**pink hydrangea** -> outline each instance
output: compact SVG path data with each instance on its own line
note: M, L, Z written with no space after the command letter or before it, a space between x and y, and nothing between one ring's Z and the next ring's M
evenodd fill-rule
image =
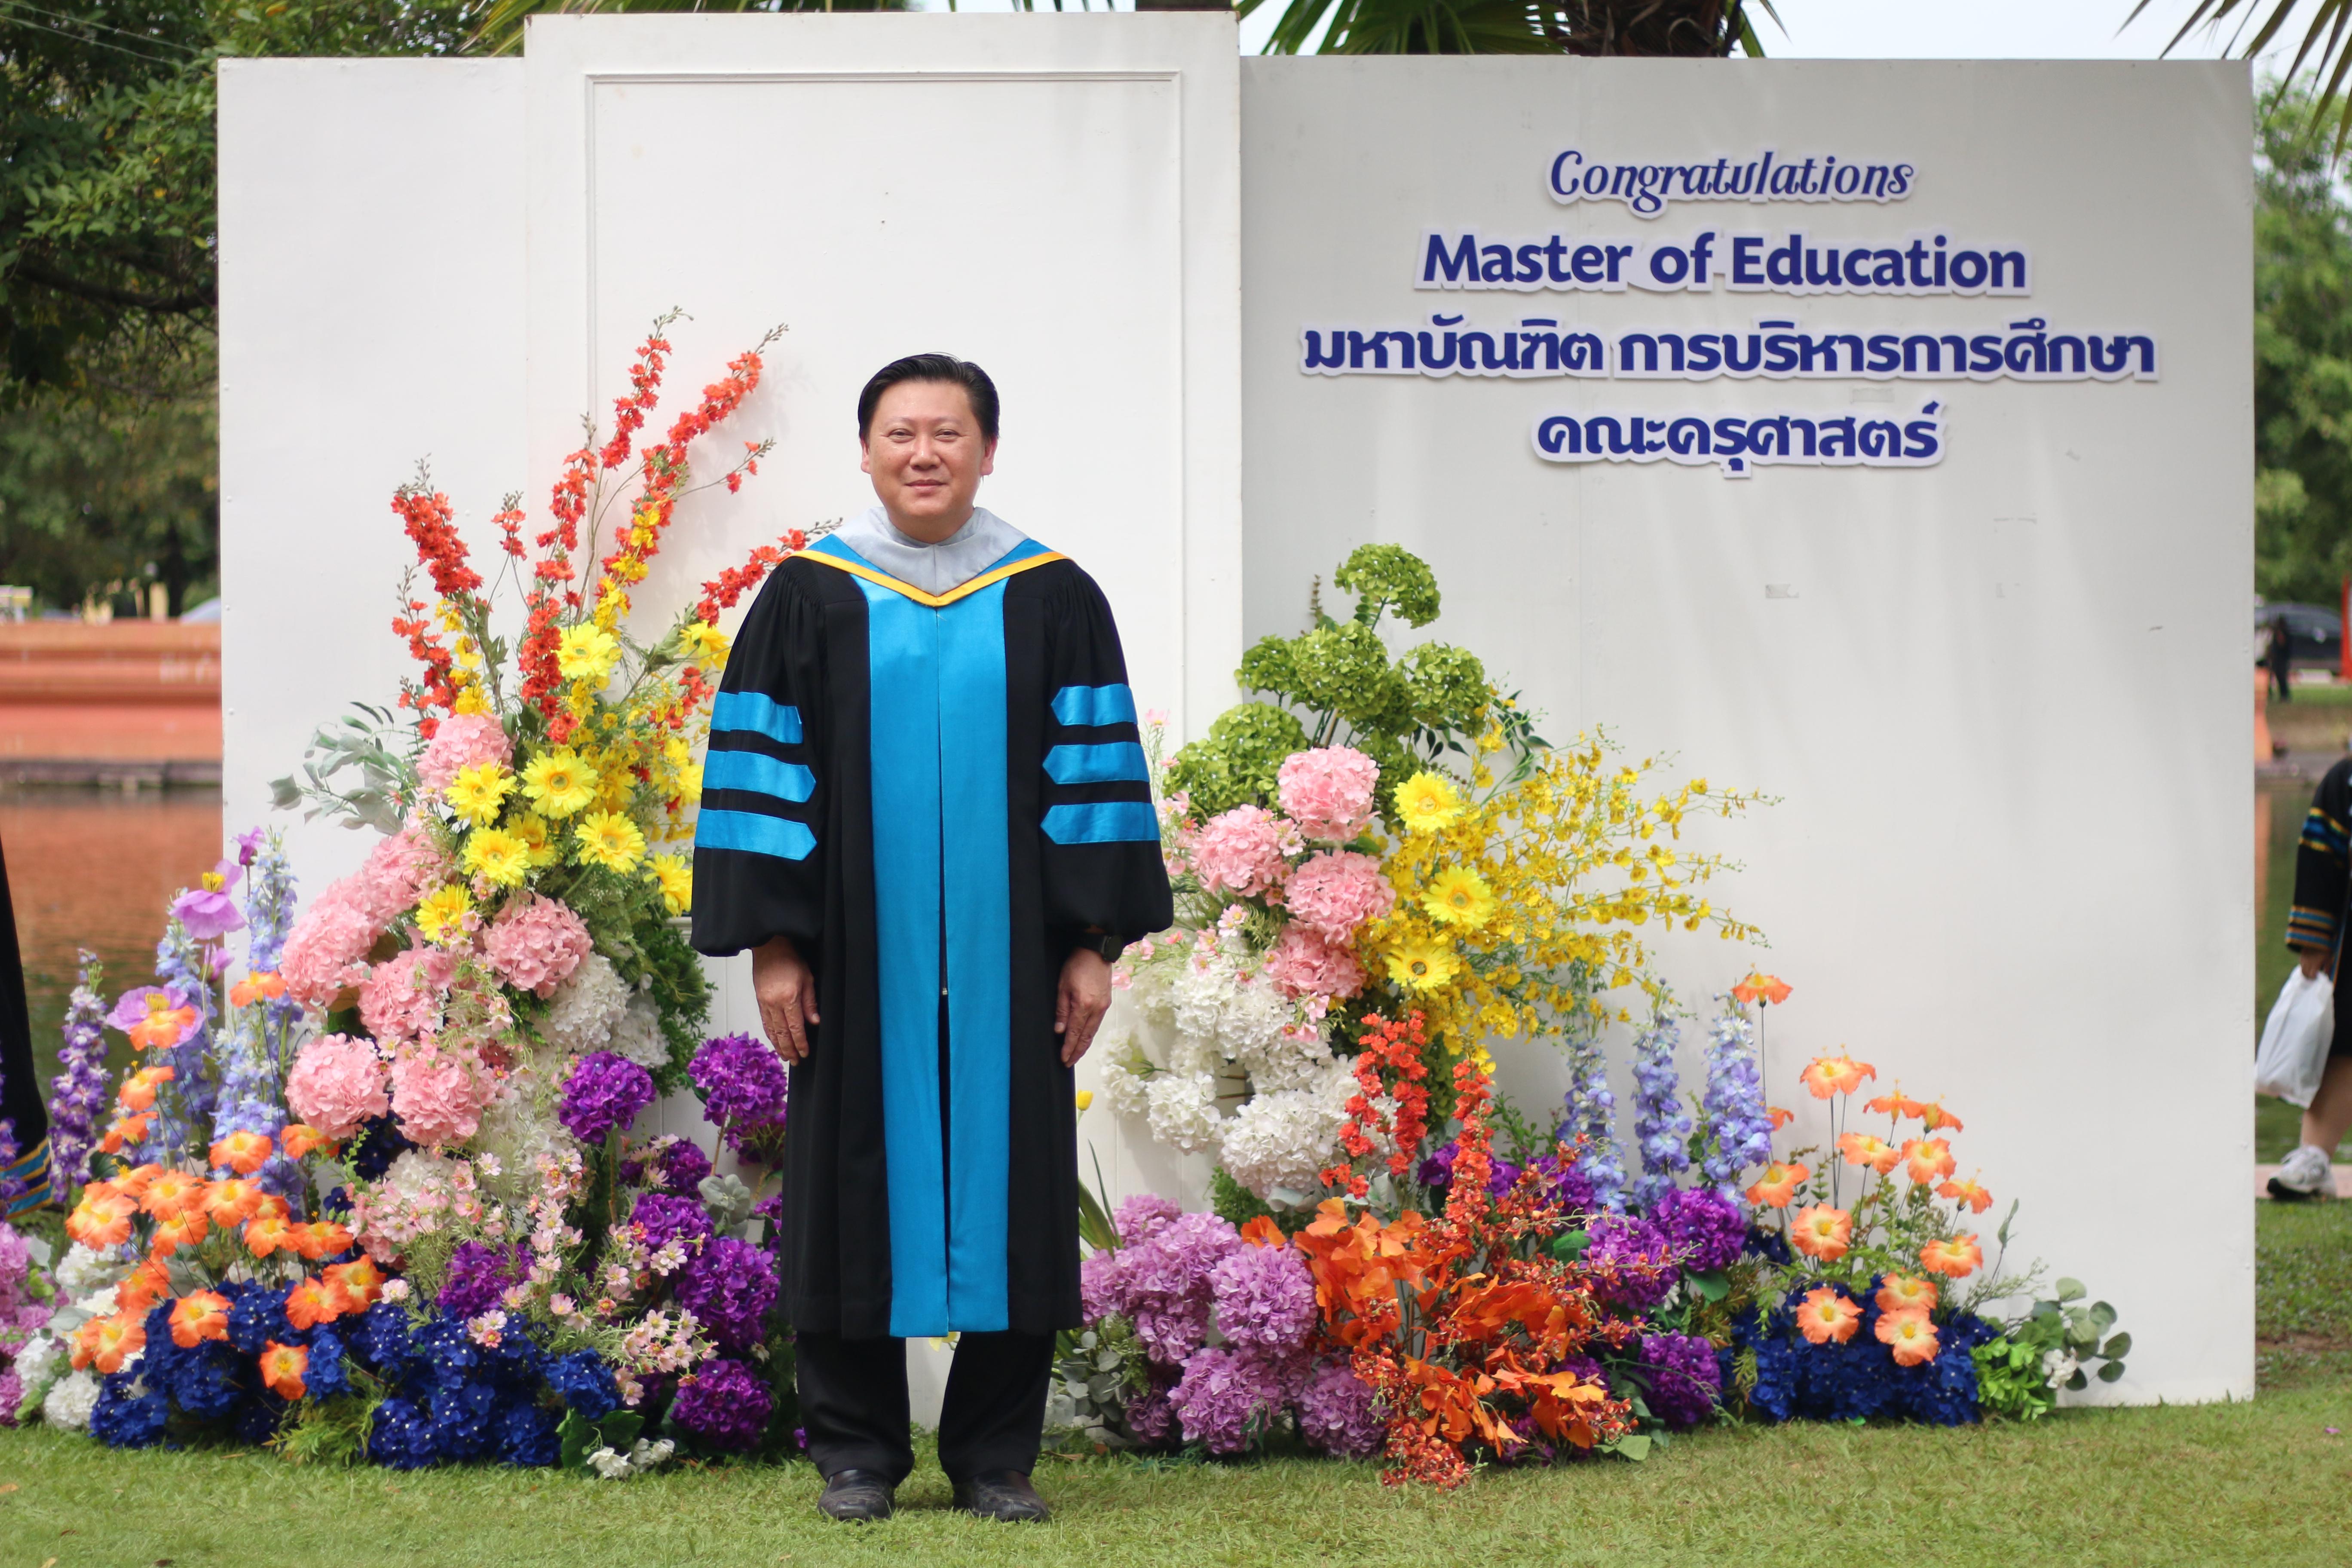
M1294 924L1285 930L1265 959L1265 971L1279 988L1294 1000L1312 996L1338 999L1355 995L1361 987L1365 974L1352 952L1347 946L1332 943L1313 931Z
M1293 871L1286 888L1286 902L1295 922L1336 943L1349 943L1360 926L1389 912L1395 901L1394 890L1381 873L1379 861L1370 856L1349 851L1324 851L1312 856Z
M281 953L279 971L292 996L308 1006L328 1007L342 989L363 981L368 972L364 958L383 927L357 902L349 879L333 885L297 920Z
M484 938L484 951L493 969L509 984L547 999L573 972L592 949L590 935L579 916L560 901L536 895L525 901L512 903L489 927Z
M413 824L379 841L353 877L345 880L352 887L355 903L375 921L378 931L415 905L424 892L446 880L448 868L428 832L420 825Z
M1379 767L1371 758L1351 748L1329 746L1294 753L1281 764L1278 773L1278 797L1281 809L1308 840L1343 844L1356 838L1370 823Z
M332 1139L345 1137L368 1120L387 1114L391 1107L386 1094L384 1064L371 1042L339 1034L315 1037L301 1047L286 1084L287 1104L309 1124Z
M488 1075L479 1073L463 1058L430 1049L406 1052L394 1060L391 1071L391 1105L403 1134L421 1146L453 1144L472 1137L478 1126L479 1114L488 1097Z
M511 746L498 720L486 714L460 714L444 718L416 763L418 777L426 789L436 791L447 787L461 768L491 761L504 765L511 760Z
M444 950L414 947L375 966L360 989L359 1006L362 1021L378 1040L415 1040L434 1033L439 1026L442 1005L455 971L455 956Z
M1213 890L1247 896L1267 893L1282 886L1287 870L1284 857L1285 823L1255 805L1242 805L1210 819L1193 837L1190 848L1192 868L1203 885Z

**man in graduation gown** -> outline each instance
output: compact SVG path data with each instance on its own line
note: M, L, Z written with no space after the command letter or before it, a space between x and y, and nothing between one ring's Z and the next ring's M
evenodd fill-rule
M736 638L715 703L696 844L693 944L714 956L751 950L763 1026L792 1068L780 1258L809 1451L828 1481L820 1509L840 1519L883 1518L911 1464L903 1340L959 1334L940 1428L940 1457L961 1508L995 1518L1044 1518L1028 1477L1038 1450L1055 1331L1080 1323L1073 1074L1109 1001L1109 963L1128 940L1164 928L1173 918L1132 699L1109 606L1085 572L973 503L997 445L997 393L979 368L943 355L915 355L877 372L858 404L864 465L883 504L786 562L763 587Z

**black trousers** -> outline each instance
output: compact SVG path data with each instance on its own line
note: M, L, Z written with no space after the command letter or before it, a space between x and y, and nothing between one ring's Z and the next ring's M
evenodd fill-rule
M848 1468L877 1471L897 1485L913 1470L904 1340L805 1332L796 1335L796 1374L802 1417L811 1458L827 1479ZM960 1335L945 1394L939 1434L940 1466L953 1482L994 1470L1032 1471L1040 1448L1054 1337L1003 1331Z

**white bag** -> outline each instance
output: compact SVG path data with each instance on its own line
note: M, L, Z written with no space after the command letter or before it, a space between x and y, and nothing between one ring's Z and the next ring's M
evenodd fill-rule
M2299 966L2290 973L2266 1021L2258 1050L2255 1076L2255 1092L2274 1097L2297 1107L2307 1108L2317 1092L2334 1036L2334 981L2326 973L2306 978Z

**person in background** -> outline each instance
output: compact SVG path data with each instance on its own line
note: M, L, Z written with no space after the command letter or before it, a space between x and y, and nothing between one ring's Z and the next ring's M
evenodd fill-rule
M2286 617L2282 614L2271 625L2264 658L2276 696L2281 702L2292 701L2292 637Z
M2285 941L2297 952L2305 976L2315 977L2334 968L2335 1032L2320 1088L2302 1117L2299 1143L2267 1184L2273 1197L2294 1200L2336 1197L2331 1155L2352 1127L2352 995L2347 995L2344 967L2337 960L2347 889L2347 847L2352 847L2352 757L2333 765L2317 786L2299 839L2294 899Z

